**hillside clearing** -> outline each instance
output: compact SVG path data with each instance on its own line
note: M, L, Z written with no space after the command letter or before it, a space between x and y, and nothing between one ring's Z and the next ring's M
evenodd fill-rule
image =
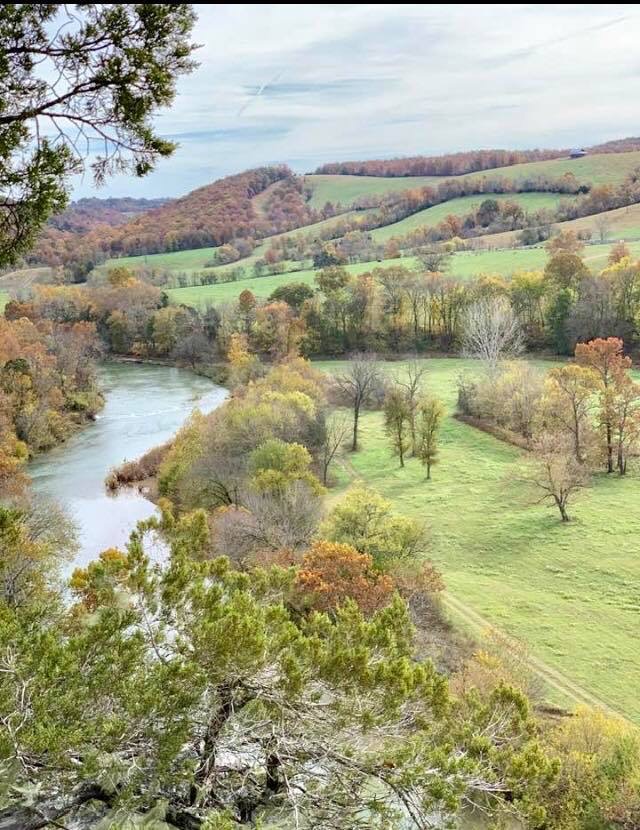
M364 196L381 195L437 184L445 180L441 177L419 176L391 178L370 176L315 174L304 176L305 185L311 186L313 193L310 202L311 206L320 209L328 202L339 203L346 207L350 205L357 199Z
M461 197L457 198L418 212L396 223L372 230L371 235L375 241L384 242L395 236L404 235L421 227L434 227L444 220L448 215L462 216L477 209L484 199L494 199L499 202L510 201L518 203L525 211L536 211L544 208L551 209L555 208L564 196L552 193L523 193L519 194L491 194Z

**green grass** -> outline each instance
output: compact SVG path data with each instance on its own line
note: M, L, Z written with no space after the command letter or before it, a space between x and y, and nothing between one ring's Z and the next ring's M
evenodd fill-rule
M371 234L374 240L378 242L385 242L394 236L404 235L420 227L431 226L436 226L445 219L447 215L462 216L476 209L484 199L495 199L499 201L514 201L521 205L526 211L534 211L544 208L552 209L556 207L562 197L558 194L548 193L524 193L522 194L489 194L482 196L468 196L455 199L449 201L418 212L396 223L373 230Z
M301 282L312 286L318 269L306 269L265 277L254 277L221 284L171 289L167 291L172 302L201 307L207 305L234 301L245 288L251 290L257 298L267 298L277 287L292 282ZM471 251L454 254L450 271L451 275L462 280L471 279L482 274L500 274L507 277L519 270L534 270L543 268L548 256L544 247L531 248ZM585 262L594 271L600 270L606 266L611 243L586 246L584 253ZM398 265L412 267L416 265L415 257L404 257L397 259L354 264L346 266L349 273L358 274L377 268ZM640 241L628 245L633 256L640 257Z
M258 299L266 298L279 286L293 282L299 282L309 285L314 285L315 276L319 269L307 269L300 271L293 271L278 275L246 279L214 285L171 289L167 291L171 302L201 307L212 304L236 301L242 290L249 289ZM347 270L353 274L360 274L378 267L394 264L402 264L410 267L416 262L412 256L380 263L379 262L359 263L346 266Z
M527 454L448 416L442 430L440 461L427 483L421 465L413 458L402 471L383 434L381 413L366 413L362 421L362 450L347 457L346 469L392 500L396 510L426 521L431 539L429 555L443 571L449 592L504 631L528 644L534 655L613 707L640 723L640 700L636 694L640 679L640 660L637 643L640 602L640 558L638 554L640 480L636 471L623 478L599 474L569 509L574 521L563 526L556 511L529 503L513 480L513 474ZM477 370L477 364L459 359L429 359L427 385L453 412L457 374L464 369ZM345 365L338 362L322 362L317 365L331 373ZM389 372L401 371L401 363L384 364Z
M420 176L392 178L369 176L339 175L324 175L305 175L305 184L312 187L313 193L310 203L313 207L321 209L327 201L348 206L361 196L381 195L392 192L397 192L441 182L445 179L441 177Z
M345 219L364 218L369 215L370 211L350 211L345 213L290 231L268 237L258 245L250 256L229 264L206 267L206 263L211 261L217 249L212 247L165 253L115 258L110 259L96 269L99 273L103 273L114 267L141 268L155 268L189 275L195 271L203 271L207 273L224 271L239 267L252 268L256 261L265 255L269 241L285 237L308 236L312 239L314 234L336 225Z
M6 305L10 298L8 292L1 290L0 290L0 314L4 309L5 305Z
M484 171L465 174L463 178L491 175L500 175L510 179L515 179L537 174L559 177L568 172L573 172L579 181L595 184L618 184L640 164L640 151L635 152L589 155L580 159L563 158L546 161L532 162ZM319 208L327 201L340 202L347 206L360 196L400 191L429 184L437 184L451 177L435 177L425 176L390 178L369 176L337 175L311 175L305 177L305 182L313 187L312 205Z
M513 180L536 174L543 174L552 177L559 177L568 172L572 172L580 182L596 184L610 184L615 185L621 183L627 175L640 166L640 151L633 152L589 155L579 159L563 158L545 161L524 163L508 167L474 173L465 174L464 178L486 175L501 175Z

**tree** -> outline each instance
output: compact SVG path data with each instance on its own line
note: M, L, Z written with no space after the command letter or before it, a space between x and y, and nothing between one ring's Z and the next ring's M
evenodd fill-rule
M249 471L252 477L251 484L260 493L280 495L295 482L305 482L311 490L319 493L322 489L316 477L311 473L310 468L312 458L307 448L296 442L287 442L277 438L270 438L255 449L251 454L249 460Z
M30 244L50 215L65 208L68 196L68 177L83 169L88 158L98 184L109 175L125 171L141 177L152 170L158 158L170 155L177 145L160 137L152 128L151 118L160 108L172 103L178 78L195 67L191 56L196 46L189 40L196 16L190 4L80 4L73 8L59 4L5 4L0 11L0 169L0 265L12 263Z
M366 616L370 616L380 609L390 604L394 591L394 582L390 576L376 572L371 555L360 553L349 545L322 541L314 543L308 552L304 554L300 569L297 574L295 586L306 606L322 612L333 612L351 598Z
M546 280L552 284L557 290L577 288L581 280L589 275L589 271L584 262L578 254L564 250L560 250L551 257L545 267L544 272Z
M384 386L384 380L376 358L372 355L362 354L357 354L351 357L347 372L336 375L334 383L337 391L347 404L351 406L353 413L353 425L352 452L358 451L358 435L360 414L363 407L374 402Z
M410 405L403 390L396 386L388 390L383 404L385 431L391 441L394 452L399 458L400 466L404 468L404 456L409 447L411 435L410 429L411 419L411 412Z
M426 549L426 536L424 527L419 522L393 513L391 503L376 492L361 485L357 485L331 510L320 530L321 538L350 545L360 552L371 555L377 568L387 571L394 563L406 560L412 560Z
M339 450L343 445L350 429L349 421L345 413L335 412L327 421L325 425L324 438L320 451L320 461L322 472L322 482L325 487L328 483L328 475L330 466Z
M438 435L445 412L443 404L437 399L430 396L422 399L418 405L417 430L417 449L416 453L427 470L427 479L431 479L431 467L438 461Z
M464 316L462 337L463 341L463 352L467 355L484 361L489 371L494 373L500 360L518 355L523 349L523 339L520 325L508 301L501 297L489 297L480 299L470 305Z
M551 257L553 257L560 253L566 253L574 255L578 255L584 248L584 243L580 240L575 232L571 230L565 230L556 234L549 240L545 246Z
M577 344L575 352L577 364L593 369L598 380L598 389L600 393L600 405L599 420L604 433L607 464L607 473L613 472L614 466L613 458L614 454L614 433L613 412L611 406L611 397L615 388L631 365L631 359L623 354L623 342L618 338L609 337L605 339L598 338L586 344Z
M551 502L559 511L562 522L568 522L570 518L567 511L568 504L578 490L585 486L588 481L588 474L584 466L576 460L574 449L558 438L547 433L540 436L533 446L533 459L522 480L528 484L534 492L535 503Z
M227 559L190 559L188 538L172 540L169 561L153 565L143 550L146 535L160 526L153 518L133 535L123 559L85 573L73 607L21 616L4 608L0 617L0 678L2 769L5 786L0 824L6 830L54 826L97 825L103 814L86 810L91 801L114 812L137 811L143 820L163 819L171 826L195 830L252 827L275 818L284 826L369 830L373 826L419 830L433 823L451 824L466 801L481 802L491 820L515 813L526 823L540 812L537 793L553 780L556 768L543 755L525 697L503 685L482 701L472 694L450 695L446 679L431 664L414 661L411 625L405 604L397 598L367 619L352 600L330 613L305 616L287 607L295 573L275 567L242 574L230 569Z
M611 218L605 213L595 215L594 224L599 238L602 243L606 242L608 236L611 230L612 224Z
M313 289L305 283L297 282L293 282L282 285L275 289L269 297L267 302L279 302L284 301L292 308L299 311L307 300L312 299L314 295Z
M76 552L76 537L74 525L59 507L53 503L41 500L34 500L21 507L0 506L0 549L2 553L0 560L0 603L12 608L18 608L50 601L53 594L51 588L59 578L61 566Z
M547 380L544 404L546 424L556 426L570 436L573 446L576 460L582 464L585 460L586 438L591 428L594 395L597 385L597 377L593 369L575 364L570 364L550 371Z
M609 265L614 265L620 262L620 261L631 257L631 253L629 248L625 241L621 240L611 246L608 258Z
M610 423L612 427L614 447L617 468L620 475L624 475L627 470L627 463L628 457L636 452L640 434L640 384L635 383L628 375L624 374L604 393L601 419L604 419L605 425Z
M409 409L411 437L412 443L412 451L415 455L417 449L416 428L415 424L418 405L423 386L423 381L427 373L427 368L424 361L419 361L415 356L407 363L405 371L397 376L395 380L396 385L404 389Z
M426 272L433 273L443 273L449 268L452 259L451 255L445 251L440 249L428 249L418 249L415 254L423 268Z

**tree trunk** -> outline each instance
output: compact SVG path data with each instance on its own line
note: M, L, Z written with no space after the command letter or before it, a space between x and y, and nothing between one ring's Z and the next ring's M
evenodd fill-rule
M566 510L565 504L560 500L556 498L556 502L560 513L562 522L569 522L569 516Z
M428 480L431 478L431 463L429 462L427 462L427 476L426 476Z
M607 422L606 427L607 458L607 472L612 473L614 468L613 463L613 452L612 431L611 424Z
M352 450L353 452L357 451L358 447L358 432L359 410L359 406L354 407L354 418L353 433Z

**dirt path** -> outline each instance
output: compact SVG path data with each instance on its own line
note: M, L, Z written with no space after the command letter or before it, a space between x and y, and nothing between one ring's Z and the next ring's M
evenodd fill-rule
M530 653L526 658L530 669L548 685L577 704L600 709L609 714L628 720L626 716L592 693L584 689L561 673ZM463 602L446 591L443 598L446 606L456 615L465 621L473 630L479 632L489 630L501 631L500 629Z

